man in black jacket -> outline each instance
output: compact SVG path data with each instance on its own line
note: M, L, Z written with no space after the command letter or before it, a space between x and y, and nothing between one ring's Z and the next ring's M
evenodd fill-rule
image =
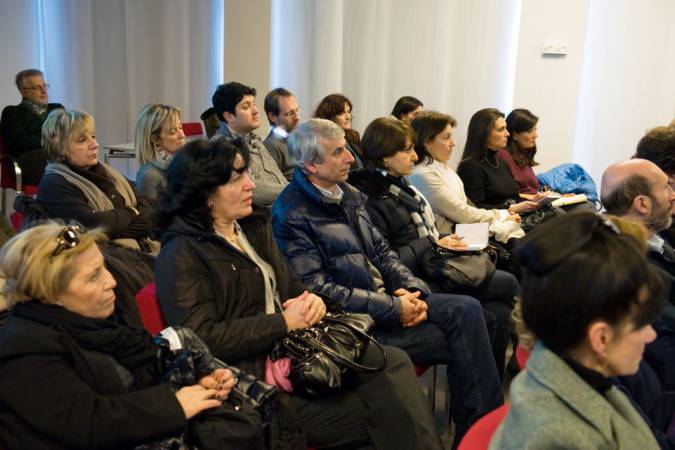
M38 185L47 162L45 153L41 147L41 128L48 114L54 109L63 108L61 104L48 102L48 89L49 85L45 82L43 73L36 69L28 69L18 73L15 79L17 87L22 97L22 102L17 105L11 105L4 108L0 122L0 133L5 141L7 152L19 165L22 171L22 183L29 185Z
M429 293L425 286L398 258L372 223L366 209L365 196L345 182L353 157L347 149L343 131L330 120L312 119L297 128L288 138L289 151L297 167L292 181L279 196L273 207L273 227L277 242L294 269L308 288L316 290L341 303L346 310L369 313L376 322L375 336L382 342L405 350L416 365L448 364L456 444L475 419L504 403L496 366L492 356L481 304L470 296Z

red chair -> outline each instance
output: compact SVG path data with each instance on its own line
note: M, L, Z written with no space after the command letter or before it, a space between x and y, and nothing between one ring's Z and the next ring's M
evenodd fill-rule
M200 136L204 136L204 133L202 125L200 122L192 122L188 123L183 123L182 126L183 132L186 137Z
M158 302L155 283L154 282L147 285L137 293L135 297L136 303L143 325L150 334L154 335L166 328L166 324Z
M515 351L516 355L516 359L521 370L525 369L528 360L531 352L527 349L521 345L517 345Z
M462 439L457 450L487 450L491 439L494 433L506 416L510 408L510 404L507 403L487 414L477 421L467 432Z
M2 190L2 196L0 210L4 214L7 208L6 189L12 189L17 192L22 192L28 195L36 195L38 191L38 186L32 185L22 185L21 176L21 170L17 163L12 160L7 154L4 138L0 135L0 187Z

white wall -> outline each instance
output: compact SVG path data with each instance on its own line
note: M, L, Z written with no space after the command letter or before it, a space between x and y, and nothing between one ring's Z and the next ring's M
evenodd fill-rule
M580 84L583 54L588 12L588 0L522 0L515 82L513 108L526 108L539 117L537 146L538 150L536 160L541 164L536 168L536 172L542 172L562 163L572 161L574 134L578 104L578 92ZM568 54L563 56L542 56L542 41L553 38L566 41L568 46Z

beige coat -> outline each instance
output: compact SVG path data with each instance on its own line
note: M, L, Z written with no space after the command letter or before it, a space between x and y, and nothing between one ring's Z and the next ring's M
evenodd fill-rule
M581 379L565 362L539 342L528 361L527 369L514 379L510 392L512 406L504 421L497 430L490 443L490 450L505 449L532 450L558 449L609 450L621 449L658 450L659 446L649 428L626 396L615 387L610 388L603 396Z

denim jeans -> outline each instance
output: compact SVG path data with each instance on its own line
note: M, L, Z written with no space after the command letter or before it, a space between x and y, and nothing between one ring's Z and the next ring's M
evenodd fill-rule
M506 353L509 341L513 334L511 315L514 303L514 297L520 295L520 286L515 276L507 271L496 270L491 278L479 289L466 290L462 292L479 300L485 311L487 325L493 352L500 376L503 380Z
M491 350L482 306L476 299L465 295L447 294L430 294L424 299L428 305L428 320L413 328L396 327L387 329L377 328L373 335L382 343L403 349L407 352L414 364L421 366L429 366L437 364L448 364L448 381L451 398L451 412L456 428L455 434L457 443L470 425L483 415L503 404L503 393L497 369Z

